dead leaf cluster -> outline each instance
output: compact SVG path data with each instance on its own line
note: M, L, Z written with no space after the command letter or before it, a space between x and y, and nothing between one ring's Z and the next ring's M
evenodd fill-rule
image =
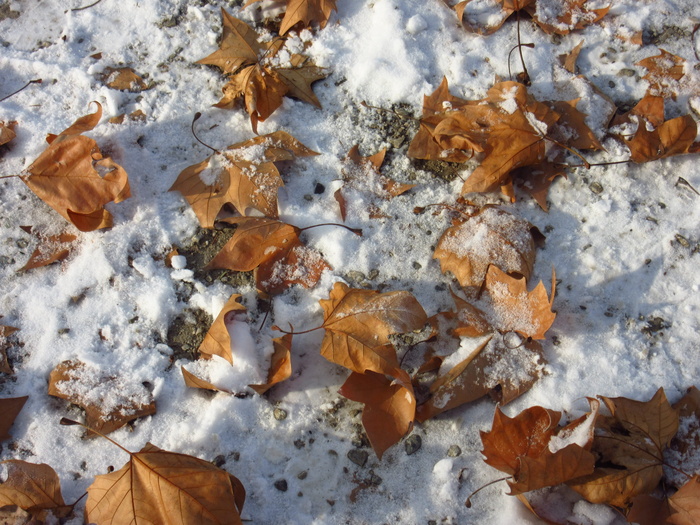
M219 50L200 60L196 63L217 66L230 78L223 89L224 96L215 106L222 108L232 108L241 98L250 117L252 129L257 133L257 123L265 120L281 105L284 96L290 96L320 108L320 103L311 88L312 83L326 77L328 73L310 63L306 56L299 54L292 54L287 64L281 64L278 54L285 47L285 39L281 37L268 41L261 41L259 34L244 22L230 15L222 7L223 34Z
M558 424L562 413L536 406L529 408L512 418L507 417L497 407L491 431L481 433L486 463L510 475L508 482L512 494L517 496L538 516L543 510L532 505L523 493L564 483L590 502L607 504L626 512L629 521L646 525L668 523L689 525L697 523L700 482L697 475L683 472L684 480L673 495L668 495L674 482L664 476L664 466L680 472L681 465L669 465L665 452L670 446L699 447L695 441L686 442L688 436L679 434L679 416L694 420L700 413L700 395L694 386L675 406L670 405L662 388L648 401L642 402L622 397L614 398L600 397L608 413L599 412L600 400L588 398L592 411L562 427ZM565 523L559 521L548 518L548 523Z

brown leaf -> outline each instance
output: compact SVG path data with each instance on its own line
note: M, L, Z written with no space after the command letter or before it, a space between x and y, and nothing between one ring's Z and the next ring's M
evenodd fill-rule
M309 149L286 132L280 131L271 134L260 136L250 140L232 145L224 152L215 154L198 164L186 168L177 178L169 191L179 191L188 202L197 216L202 227L212 228L217 217L224 206L231 205L243 216L247 215L250 209L257 210L268 217L278 218L277 197L277 190L284 184L275 164L276 161L290 160L297 156L310 156L319 154Z
M498 0L492 4L498 6L496 11L485 13L481 11L475 13L471 13L466 9L473 0L467 0L458 3L455 7L458 16L463 26L469 31L485 35L491 34L500 28L507 18L517 10L522 9L531 4L534 4L536 0ZM471 21L470 14L479 20L487 14L488 25L483 25L477 21Z
M19 330L13 326L0 325L0 372L7 374L12 374L13 372L8 360L7 351L10 347L10 344L6 341L7 337Z
M626 140L625 144L629 147L632 161L638 163L647 162L681 154L690 153L697 134L697 126L692 116L685 115L664 122L657 128L652 131L648 131L644 122L640 122L637 132L630 140Z
M29 512L33 518L42 521L46 520L49 511L57 518L66 518L72 511L72 506L66 505L62 497L59 478L53 468L46 464L36 464L18 460L8 460L1 462L7 467L8 477L6 481L0 485L0 507L15 505Z
M531 231L533 227L530 223L501 208L493 207L484 207L478 213L447 229L441 237L435 249L433 258L439 259L442 273L451 272L463 287L481 287L490 264L496 265L508 273L517 273L529 279L535 260L535 246Z
M194 388L213 391L217 391L233 395L237 397L244 397L245 394L238 393L222 387L215 385L212 383L201 378L190 372L183 366L181 366L181 370L186 387Z
M673 405L673 409L678 411L680 423L680 427L678 432L671 442L670 448L678 453L678 457L690 457L700 452L700 391L694 386L689 389L682 399Z
M630 511L626 516L628 522L640 525L657 525L666 523L667 518L671 515L671 509L667 498L662 499L646 494L642 494L632 499Z
M245 489L238 479L208 462L188 455L165 451L149 443L139 452L130 454L130 459L120 470L104 475L96 476L94 483L89 487L85 513L86 522L99 523L155 523L242 524L240 514L245 498Z
M572 74L576 74L576 63L583 46L584 40L582 40L567 54L559 55L558 59L563 67Z
M246 312L246 308L239 301L241 294L233 294L228 300L214 321L198 349L199 352L203 358L208 359L216 355L226 360L233 365L233 358L230 335L226 323L226 317L232 312L241 313Z
M282 337L273 339L273 344L274 350L271 359L267 382L264 384L253 384L247 385L259 394L262 395L274 385L289 378L292 372L291 360L290 351L291 353L292 334L287 334Z
M22 409L28 398L28 396L22 396L24 397L12 398L4 398L0 399L0 441L4 441L11 438L9 431L16 418Z
M537 9L535 3L528 3L525 9L542 30L549 34L553 34L566 35L572 31L582 29L601 20L609 11L612 3L606 7L598 9L588 9L586 5L588 0L563 0L558 4L546 4L550 9L554 8L554 13L550 10L543 10Z
M89 231L112 226L112 215L103 208L107 202L120 202L131 196L127 175L123 168L108 157L103 158L95 141L80 134L86 131L92 130L100 120L102 113L102 106L96 102L98 108L96 112L80 118L58 136L50 138L50 145L28 168L29 175L25 175L20 178L45 202L81 231Z
M682 58L660 48L661 54L641 60L636 65L641 66L647 69L647 74L642 78L649 82L648 94L664 97L670 96L675 100L679 88L678 82L684 75L684 68L686 61Z
M364 373L353 372L340 389L339 393L351 400L361 402L365 404L362 417L363 425L373 449L379 460L387 449L396 443L412 429L415 413L416 402L409 376L404 372L397 382L383 375L368 370Z
M256 288L272 295L281 293L295 284L307 288L311 288L317 284L325 270L332 269L317 250L300 244L295 244L277 256L262 263L255 270Z
M62 233L60 234L47 237L39 236L39 243L37 247L31 255L28 261L19 271L24 271L40 267L46 266L55 262L62 261L68 257L74 247L72 243L77 239L77 236L69 233Z
M126 67L114 68L106 67L101 76L104 83L110 88L123 91L129 91L133 93L140 92L152 88L132 68Z
M48 394L68 401L83 408L86 414L86 425L91 429L106 435L136 418L156 414L156 406L151 393L140 383L130 384L119 378L108 375L99 369L76 360L68 360L61 363L54 368L49 376ZM94 437L95 433L89 432L87 437Z
M578 110L576 106L580 99L575 99L570 101L555 101L551 103L551 107L559 116L559 118L553 127L551 138L565 144L570 147L577 149L590 150L600 150L604 149L590 128L586 125L585 120L586 115Z
M336 282L328 299L319 301L325 313L323 327L326 332L322 342L321 355L330 361L360 374L370 371L398 378L401 372L396 355L389 336L421 329L427 321L427 317L422 307L409 292L401 291L381 293L372 290L352 289L340 282Z
M565 164L556 162L548 162L546 161L534 166L519 168L512 172L513 177L521 181L522 189L532 196L538 204L544 211L548 211L547 197L550 186L557 177L562 176L566 178Z
M380 173L380 168L383 163L386 152L386 148L370 156L364 157L359 154L359 145L354 145L347 154L346 163L346 167L343 172L343 176L346 186L360 190L368 190L386 199L398 196L415 187L415 185L399 183L385 176Z
M493 265L488 268L485 283L493 308L493 315L492 324L502 332L515 331L526 337L531 337L535 339L544 339L544 334L551 326L556 316L551 310L555 293L555 275L553 270L552 279L552 289L550 297L541 281L533 290L528 292L525 278L515 279Z
M700 524L700 476L695 475L682 486L669 500L670 505L674 512L666 522L676 525L696 525Z
M15 134L14 129L18 123L15 121L11 121L6 124L2 121L0 121L0 146L6 144L12 140L16 137L16 132Z
M651 492L658 484L663 474L662 465L663 450L678 430L678 414L667 401L663 389L659 389L651 400L643 403L625 398L602 398L612 415L608 417L600 417L595 439L593 445L593 450L599 457L599 463L607 466L597 468L592 474L569 482L571 487L592 503L606 503L623 508L627 507L635 496Z
M213 65L221 68L230 78L229 82L223 89L224 96L215 106L225 108L232 108L241 97L250 116L253 131L257 133L257 123L265 120L280 106L285 95L294 97L320 107L319 103L311 88L312 83L327 76L327 72L313 65L302 55L293 55L290 60L290 67L280 67L274 60L279 51L284 47L285 40L281 37L267 42L259 42L259 35L250 26L226 13L222 7L223 33L220 49L196 63ZM335 0L310 0L330 5ZM303 15L303 11L296 7L291 12Z

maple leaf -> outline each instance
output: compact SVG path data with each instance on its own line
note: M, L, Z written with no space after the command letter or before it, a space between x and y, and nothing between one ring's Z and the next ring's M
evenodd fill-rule
M337 0L275 0L279 5L286 4L285 9L285 14L280 26L279 34L284 35L291 29L297 27L311 27L315 22L321 28L325 27L333 10L337 10L336 3ZM262 0L248 0L244 6L245 7Z
M209 329L198 349L198 351L203 358L210 359L216 355L226 360L233 365L233 359L230 334L226 325L226 318L230 316L231 312L241 313L246 312L246 308L238 301L242 296L239 294L233 294L228 300L219 313Z
M599 456L598 463L606 466L598 466L592 474L568 482L569 486L593 503L607 503L624 509L635 496L651 492L657 486L663 475L663 449L667 447L678 429L678 413L669 404L661 387L650 401L643 402L622 398L602 398L612 415L599 418L592 450Z
M0 485L0 507L15 505L29 512L33 519L42 522L46 520L49 512L57 518L65 518L72 512L73 506L66 505L62 497L59 478L53 468L46 464L36 464L18 460L7 460L2 462L6 466L8 474L7 480Z
M697 125L694 119L689 115L680 116L669 120L664 120L664 101L662 97L647 94L634 108L625 114L618 116L613 120L612 124L615 129L622 129L616 136L630 149L630 158L633 162L640 163L647 162L681 154L700 152L700 143L696 143ZM626 132L627 128L637 126L631 133Z
M239 99L243 98L246 109L250 116L252 129L257 133L257 124L267 119L281 104L284 96L294 97L320 108L320 103L311 88L313 82L326 77L327 73L322 69L307 63L309 59L299 54L291 55L288 68L272 64L284 44L284 39L280 38L267 42L260 42L258 33L244 22L231 16L222 7L223 33L220 49L196 63L213 65L221 68L225 74L230 75L229 83L223 88L224 96L215 107L231 108Z
M85 409L87 426L100 433L106 434L116 430L136 418L156 414L156 406L149 391L141 384L127 384L118 378L107 375L101 370L77 360L68 360L57 365L50 374L48 391L49 395L62 398ZM89 432L87 437L95 437L95 432Z
M497 267L492 265L488 269L485 282L492 307L492 324L502 332L515 331L526 337L530 337L534 339L544 339L544 334L551 326L556 316L551 310L555 293L556 276L553 270L552 275L552 291L549 297L541 280L534 290L528 292L525 277L518 279L511 277Z
M149 443L137 453L129 453L130 459L120 470L104 475L98 475L87 490L88 497L85 509L86 522L97 523L170 523L231 524L242 525L240 515L245 499L245 490L241 482L234 476L208 462L192 456L166 451Z
M363 373L352 372L338 392L349 399L365 404L362 417L363 426L373 449L379 460L387 449L395 444L412 429L415 415L416 400L408 375L404 371L399 381L368 370Z
M303 245L299 237L301 229L273 219L252 218L233 218L222 221L238 225L233 236L207 266L208 269L228 269L236 271L246 271L255 270L256 288L271 294L280 293L295 283L308 288L315 286L324 270L331 268L317 251Z
M282 337L273 339L273 352L269 369L268 374L267 382L263 384L253 384L247 385L261 395L268 391L274 385L289 378L292 372L291 361L291 355L292 334L286 334Z
M6 144L15 138L16 136L14 129L18 123L15 121L11 121L6 124L2 121L0 121L0 146Z
M24 397L12 398L4 398L0 399L0 441L4 441L11 438L9 431L16 418L22 409L28 398L28 396L22 396ZM7 327L0 327L0 330Z
M490 432L480 432L484 448L482 452L487 464L512 476L512 480L508 481L512 495L561 483L594 472L595 458L588 450L593 439L593 432L600 404L597 400L590 400L591 412L566 426L559 429L561 413L537 406L528 408L513 418L506 417L497 406Z
M212 228L218 215L226 205L231 205L242 215L247 216L249 209L257 210L268 217L278 218L277 199L277 190L284 185L275 162L293 159L296 156L307 156L318 155L286 132L278 131L271 134L261 136L229 146L226 151L215 154L201 162L182 171L169 191L179 191L189 203L203 228Z
M107 67L101 74L103 82L110 88L122 91L129 91L135 93L150 89L153 86L149 86L132 68L126 67L115 68Z
M685 60L678 56L672 54L660 48L661 54L641 60L636 65L641 66L647 69L647 74L642 78L649 82L648 94L656 96L665 97L671 96L675 100L677 95L678 87L678 82L684 75Z
M423 308L409 292L399 291L382 293L372 290L352 289L343 283L336 282L327 300L319 301L324 312L324 322L322 327L326 330L321 348L321 355L330 361L360 374L371 371L398 379L403 376L392 344L389 336L421 329L428 320Z
M700 476L695 475L682 486L669 500L670 505L674 513L667 519L667 523L675 525L697 525L700 521Z
M457 224L447 229L442 235L434 251L433 258L438 259L443 273L451 272L463 287L480 287L484 280L490 263L509 273L517 273L528 279L532 271L535 259L535 246L532 233L533 225L501 208L493 207L484 207L474 215L459 219Z
M102 114L102 106L96 102L97 112L81 117L59 135L47 138L50 145L27 169L30 174L21 176L22 181L40 198L81 231L90 231L112 226L112 216L103 206L109 202L121 202L131 195L126 171L109 157L103 157L95 141L80 134L94 128L98 123Z
M74 247L72 243L77 239L77 236L69 233L63 233L55 235L49 236L38 235L39 242L26 264L19 271L24 271L49 265L55 262L62 261L68 257Z

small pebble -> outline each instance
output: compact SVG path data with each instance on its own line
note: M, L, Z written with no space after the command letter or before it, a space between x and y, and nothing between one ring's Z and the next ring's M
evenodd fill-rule
M301 440L302 439L298 439L294 441L294 446L298 449L304 448L306 444L305 441Z
M226 462L226 459L224 455L219 455L214 458L214 459L212 463L217 467L221 468Z
M451 445L453 446L450 446L446 454L450 457L456 457L460 456L462 451L460 447L456 445Z
M600 183L596 182L592 182L589 187L593 193L597 194L601 194L604 190L604 189Z
M325 187L323 184L319 183L318 182L315 186L314 191L315 194L323 194L325 191Z
M689 241L686 238L679 234L676 234L675 237L679 244L680 244L684 247L689 247L690 245Z
M276 420L281 421L286 419L288 414L284 409L276 408L275 408L273 412L273 416Z
M413 434L407 438L404 444L405 450L407 455L412 455L420 449L422 445L422 439L418 434Z
M297 478L300 480L303 480L307 478L308 474L308 472L306 471L302 471L297 474Z
M368 452L362 450L352 449L347 453L348 459L357 465L363 467L366 463L368 459Z
M287 481L283 479L281 479L274 482L274 487L280 491L285 492L289 489L288 488Z

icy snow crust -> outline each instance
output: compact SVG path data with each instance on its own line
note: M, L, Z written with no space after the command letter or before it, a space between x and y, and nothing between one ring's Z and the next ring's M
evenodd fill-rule
M410 457L399 443L378 462L372 452L365 468L345 458L360 422L355 402L342 403L336 392L348 373L319 357L321 330L294 338L292 378L264 396L241 398L186 388L179 369L188 359L173 361L167 342L168 325L187 307L200 307L215 317L232 292L241 293L250 313L250 329L234 333L246 350L240 361L251 374L226 379L236 390L265 377L267 348L253 349L251 343L264 315L257 311L255 291L199 281L183 260L168 268L164 257L174 245L185 245L196 231L196 219L181 195L166 192L181 171L211 154L188 131L195 111L204 113L196 125L203 139L219 148L253 137L247 113L213 108L224 82L218 71L194 63L215 50L221 27L219 6L252 23L252 11L230 6L235 2L105 0L86 10L70 11L88 1L12 1L3 3L20 16L0 20L0 97L34 78L44 81L0 103L0 120L18 120L17 136L0 161L1 175L19 174L43 151L45 134L63 131L96 100L104 105L105 119L89 136L129 172L133 198L108 208L115 218L112 229L80 235L77 250L63 263L19 274L36 242L18 227L29 224L52 235L68 226L17 179L0 180L0 311L2 323L18 327L22 347L12 354L15 376L2 378L2 397L30 395L11 432L14 444L4 444L1 457L49 463L58 471L66 501L72 502L110 465L119 468L128 457L104 439L81 440L81 428L59 426L60 417L82 418L82 411L46 395L48 373L62 360L77 359L125 382L125 388L148 384L157 402L157 413L111 435L134 452L150 442L162 448L211 460L221 455L224 467L243 481L248 493L242 517L255 523L328 524L428 523L513 524L534 522L500 483L477 494L471 510L463 502L474 489L501 475L482 462L479 431L490 428L495 405L487 399L451 411L415 428L424 445ZM450 276L443 276L431 252L449 221L444 214L413 215L413 207L454 200L463 182L458 178L450 183L415 168L405 157L407 142L392 148L386 132L374 125L382 118L359 102L386 108L401 103L418 117L424 95L433 92L445 75L455 96L482 99L496 77L508 78L507 51L518 41L511 21L490 37L473 36L459 27L454 13L437 0L341 0L327 27L315 35L306 54L333 74L314 86L323 110L289 99L259 130L262 134L284 129L321 155L288 162L280 195L281 218L298 226L340 220L333 193L339 187L344 155L357 142L364 156L389 146L386 174L397 181L419 184L409 193L384 202L358 190L348 205L347 224L365 230L362 238L335 227L316 228L303 234L308 245L321 251L332 268L314 290L295 288L273 300L273 322L301 330L322 324L319 302L349 272L376 275L370 285L413 292L429 315L452 308ZM525 197L512 208L547 235L546 247L539 250L530 288L557 271L556 320L544 343L546 372L531 391L504 409L509 416L535 403L577 416L588 410L584 396L603 395L648 399L662 385L673 402L700 377L700 343L697 245L700 238L700 198L677 180L681 177L700 189L697 157L687 156L640 165L617 165L576 171L553 184L548 215ZM522 23L522 42L536 42L536 49L523 49L533 83L530 91L538 100L579 98L589 124L601 138L606 107L585 82L557 67L556 56L585 41L579 61L580 71L617 103L633 104L647 88L635 63L664 49L689 61L677 101L667 100L667 117L687 113L691 87L697 84L698 34L638 47L615 37L644 30L647 40L670 27L689 35L700 16L697 0L617 0L602 23L562 38L550 38L528 22ZM110 90L97 79L105 67L130 65L156 86L139 94ZM576 523L615 524L615 515L606 508L562 499L559 511ZM145 123L107 124L107 117L140 109L148 116ZM626 159L626 149L606 139L607 152L590 160ZM372 472L382 484L349 495ZM368 204L377 204L390 219L369 219ZM669 327L649 331L652 318L662 318ZM289 413L281 422L272 417L275 407ZM450 445L459 445L462 455L448 459ZM286 493L273 487L279 478L288 481ZM81 503L71 524L82 523ZM474 165L466 164L462 176L467 177ZM314 194L318 182L326 192Z

